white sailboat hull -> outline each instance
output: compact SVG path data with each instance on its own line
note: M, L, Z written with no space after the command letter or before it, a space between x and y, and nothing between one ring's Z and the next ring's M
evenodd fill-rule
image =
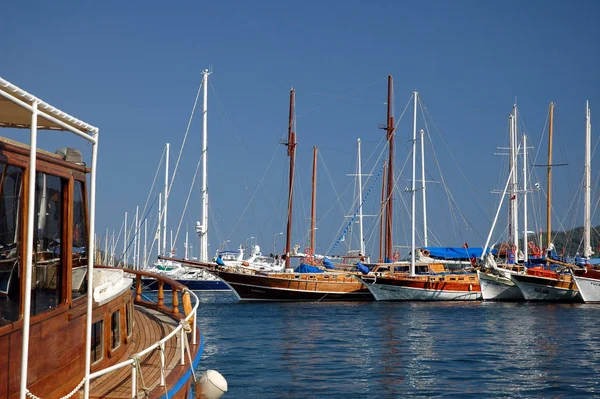
M525 275L513 275L512 279L519 288L527 301L543 301L566 302L571 302L575 301L579 293L576 289L572 289L553 286L555 280Z
M481 299L481 292L455 291L438 290L417 288L367 283L364 283L377 301L458 301L477 300Z
M575 281L579 290L579 292L584 302L589 303L600 303L600 280L581 276L574 276Z
M524 298L520 290L512 280L508 278L496 275L485 273L479 271L477 272L480 284L482 296L483 300L496 301L500 301L523 300Z

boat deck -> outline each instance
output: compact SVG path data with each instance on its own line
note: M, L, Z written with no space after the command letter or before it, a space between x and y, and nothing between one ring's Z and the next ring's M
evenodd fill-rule
M176 321L158 311L135 305L134 324L131 348L120 358L118 363L129 359L130 355L141 351L164 337L178 325ZM131 398L131 382L132 366L127 366L95 379L90 385L90 398ZM156 350L141 359L141 368L144 382L149 392L160 383L160 353ZM180 340L174 337L165 343L165 376L178 364L180 358ZM142 379L138 372L137 380L138 390L143 398Z

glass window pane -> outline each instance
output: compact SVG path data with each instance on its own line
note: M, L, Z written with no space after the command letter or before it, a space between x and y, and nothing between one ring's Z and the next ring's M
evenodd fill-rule
M101 320L92 325L92 344L91 353L92 363L95 363L103 358L103 321Z
M84 186L83 182L75 181L74 186L73 211L72 242L72 294L73 298L83 295L87 292L87 278L87 240L86 205L84 201Z
M63 182L61 178L37 172L36 185L36 196L34 230L35 264L32 282L33 293L31 310L33 314L38 314L58 306L61 300L62 263L61 258L61 248L63 209Z
M0 163L0 326L12 321L16 321L19 317L20 285L18 262L19 238L20 203L23 173L22 169L13 166Z
M115 349L119 347L121 342L120 335L120 311L117 310L112 314L111 319L111 349Z

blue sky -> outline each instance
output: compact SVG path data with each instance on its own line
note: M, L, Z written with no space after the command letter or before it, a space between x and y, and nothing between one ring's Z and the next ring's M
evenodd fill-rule
M203 2L103 2L2 4L0 76L101 129L98 198L98 232L119 230L125 210L130 214L145 203L165 142L171 142L171 160L176 159L203 69L211 66L209 98L209 184L211 217L210 252L229 239L231 248L253 236L267 253L272 249L274 235L285 229L287 159L284 147L277 143L286 134L289 88L297 89L298 175L293 243L305 246L308 226L312 145L319 146L318 208L319 226L317 237L320 253L329 249L344 226L344 214L351 214L353 178L356 161L356 138L363 140L363 155L365 173L379 168L374 164L383 132L377 125L385 123L386 75L394 75L395 115L400 116L414 89L418 90L440 134L428 124L443 177L464 217L449 210L440 184L432 184L428 198L430 230L441 245L483 244L499 196L489 193L502 185L504 158L492 155L507 142L507 118L516 97L522 117L521 123L539 155L536 163L545 163L547 136L542 136L550 100L556 102L554 160L570 165L556 170L554 227L582 225L581 205L576 195L582 172L585 99L590 101L593 127L600 96L597 17L600 7L595 1L491 1L447 1ZM169 229L176 229L198 159L201 127L197 114L171 196ZM397 130L398 171L409 154L412 122L407 114ZM395 245L408 245L410 221L398 200ZM197 188L182 226L190 231L201 213ZM64 144L61 140L82 147L81 143L49 132L42 142L49 150ZM371 254L377 252L377 234L371 217L364 224ZM441 181L431 149L427 149L428 179ZM365 205L365 214L377 213L379 192L376 188ZM410 184L407 168L399 183L400 189ZM545 186L546 180L541 170L535 180ZM276 236L276 247L283 248L283 236Z

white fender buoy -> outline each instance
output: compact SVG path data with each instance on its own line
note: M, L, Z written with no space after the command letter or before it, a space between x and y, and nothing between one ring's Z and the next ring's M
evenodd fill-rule
M201 377L198 381L196 385L196 397L203 399L218 399L226 392L228 387L226 379L216 370L207 370Z

